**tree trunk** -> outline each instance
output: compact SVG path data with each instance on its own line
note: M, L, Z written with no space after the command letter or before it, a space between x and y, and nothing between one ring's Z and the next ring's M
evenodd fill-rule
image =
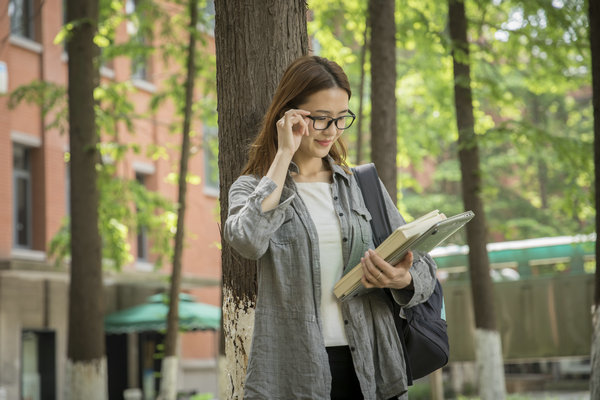
M302 0L284 1L268 1L250 0L242 2L231 0L216 0L215 5L215 39L217 63L217 95L219 118L219 164L221 220L226 221L228 206L228 192L231 185L239 175L247 160L248 145L258 132L261 123L283 71L295 58L308 53L308 39L306 27L306 2ZM222 242L222 278L223 320L222 339L225 359L220 360L220 399L241 399L254 322L254 311L256 296L256 264L237 255L226 242Z
M469 52L467 38L467 23L464 4L461 0L449 0L449 23L452 46L456 116L459 135L458 141L462 180L463 201L466 210L472 210L476 216L467 226L467 240L469 247L469 266L476 330L476 358L479 374L479 392L483 400L492 400L504 399L506 395L500 337L496 329L496 322L492 284L489 271L489 260L487 252L486 227L484 208L481 196L481 173L479 161L477 138L474 131L474 120L470 82Z
M396 102L395 96L396 80L396 62L395 21L394 14L395 4L394 0L369 0L369 14L371 37L370 43L371 75L371 160L375 163L380 177L395 204L397 200L397 171L396 167L397 145Z
M356 157L356 164L359 166L364 158L363 151L363 116L364 94L365 72L365 65L367 50L369 46L368 32L369 30L369 22L368 11L367 14L365 24L365 29L363 35L363 44L361 49L360 64L359 101L358 119L357 124Z
M539 192L541 203L541 209L548 209L548 168L544 159L540 157L537 160L537 172L539 187ZM546 122L542 110L542 106L540 103L540 97L534 93L529 93L532 121L535 129L542 130L546 130Z
M98 200L96 164L99 160L97 149L98 138L96 128L93 91L98 84L98 47L92 42L97 30L99 7L97 0L67 0L67 18L74 26L67 44L68 57L69 135L71 159L70 177L71 185L70 195L71 209L71 261L69 303L69 322L65 393L65 399L75 399L98 400L107 398L107 380L104 331L103 325L104 305L102 277L101 242L98 226Z
M178 185L178 215L176 228L169 300L169 308L165 341L165 355L162 362L160 398L166 400L175 400L177 392L177 380L178 362L177 351L179 324L179 295L181 283L183 246L185 238L185 220L188 164L190 149L190 131L192 115L192 108L195 78L196 74L195 56L196 50L196 40L195 31L198 20L198 0L189 0L189 7L190 18L189 25L189 38L187 60L187 75L185 85L185 100L183 113L184 119L183 123L181 152Z
M593 100L594 132L594 153L595 175L595 198L596 220L596 232L600 232L600 122L600 1L596 0L589 0L589 19L590 33ZM591 354L591 375L590 380L591 398L594 399L600 398L600 270L596 261L594 302L592 319L593 323L593 334ZM600 260L600 242L596 239L596 260Z

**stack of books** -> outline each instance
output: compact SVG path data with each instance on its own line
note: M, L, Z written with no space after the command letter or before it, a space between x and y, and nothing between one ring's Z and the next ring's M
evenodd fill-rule
M474 214L470 211L448 218L438 210L434 210L411 222L399 227L383 242L375 249L376 253L391 265L395 265L403 259L409 250L421 253L427 253L444 241L473 218ZM362 265L359 263L340 279L334 287L334 293L336 297L342 299L354 297L362 293L365 289L361 282L363 274Z

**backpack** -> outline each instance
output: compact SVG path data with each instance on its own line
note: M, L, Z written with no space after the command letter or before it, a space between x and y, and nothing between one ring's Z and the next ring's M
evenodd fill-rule
M423 303L404 309L405 319L400 316L401 307L394 301L390 292L386 289L392 304L391 309L398 334L404 351L407 374L408 384L412 386L412 381L425 376L447 364L449 357L449 345L447 333L447 325L445 320L443 295L441 283L436 279L435 289L429 299ZM388 218L384 199L375 165L371 163L351 168L362 193L365 204L372 216L371 225L375 248L392 233L392 230Z

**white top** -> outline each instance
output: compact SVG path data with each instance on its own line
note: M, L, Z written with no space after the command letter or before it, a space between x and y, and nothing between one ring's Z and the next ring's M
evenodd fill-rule
M343 271L343 262L341 230L339 219L334 209L330 183L324 182L296 182L298 191L307 208L316 227L319 243L321 287L321 297L320 308L325 346L337 346L348 345L348 341L345 333L340 303L333 293L334 286L341 276Z

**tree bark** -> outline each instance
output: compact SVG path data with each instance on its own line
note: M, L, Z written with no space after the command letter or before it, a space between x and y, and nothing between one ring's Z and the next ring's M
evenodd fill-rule
M221 222L227 219L229 188L240 173L247 160L248 146L258 132L260 124L284 70L295 58L308 53L308 39L306 27L306 1L298 0L282 2L275 0L266 1L252 0L241 2L233 0L216 0L215 5L215 39L217 66L217 97L219 117L219 165ZM220 398L239 399L243 397L243 388L253 326L256 295L256 263L242 258L234 252L226 242L222 242L222 290L223 312L222 347L225 359L220 361Z
M596 231L600 233L600 121L600 1L596 0L589 0L589 15L591 58L592 82L593 94L594 142L595 186ZM593 323L593 333L591 355L591 366L590 389L592 399L600 398L600 270L596 261L594 302L592 319ZM600 260L600 243L597 239L596 244L596 260Z
M396 46L395 35L396 31L394 14L395 8L395 0L369 0L369 14L371 37L370 43L371 77L371 160L375 163L380 177L395 204L397 200L397 170L396 165L397 147L396 102L395 96L396 80Z
M548 209L548 168L544 159L539 157L536 162L537 166L537 174L539 186L539 192L541 203L541 209ZM542 106L540 103L540 98L536 93L531 93L527 96L530 97L530 104L533 126L534 124L535 129L546 130L546 122L542 110Z
M491 282L487 249L485 213L481 195L481 175L477 139L474 129L474 119L470 81L469 51L467 37L467 23L464 4L462 0L449 0L449 22L454 72L454 84L459 153L462 178L462 191L465 210L472 210L476 217L466 226L469 249L469 267L476 328L476 357L479 374L479 391L483 400L502 399L506 396L500 337L496 329L496 320L493 293L493 286Z
M65 399L77 399L98 400L107 398L107 381L104 330L103 326L104 306L102 277L101 242L98 225L98 195L96 165L99 160L97 148L98 139L96 127L93 92L99 82L98 47L92 42L97 30L99 5L97 0L67 0L67 20L74 23L67 45L68 58L69 134L71 161L70 175L71 187L70 193L71 211L71 269L70 273L68 341L65 393Z
M166 400L175 400L177 392L177 377L178 365L177 348L179 333L179 296L181 284L183 247L185 238L185 223L187 183L188 164L190 149L190 133L194 87L196 72L195 58L196 50L196 40L195 31L198 20L198 0L189 0L189 13L190 17L189 26L189 40L187 54L187 73L185 85L185 100L183 114L184 118L182 130L182 140L178 184L178 215L176 228L169 300L169 309L167 321L167 330L165 340L165 356L162 363L161 374L162 379L160 393L160 398Z
M367 50L369 46L369 22L368 11L367 14L365 24L365 29L363 35L363 44L361 49L360 64L359 101L359 108L358 112L356 150L356 164L359 166L364 158L363 151L363 115L364 95L365 71L365 65Z

